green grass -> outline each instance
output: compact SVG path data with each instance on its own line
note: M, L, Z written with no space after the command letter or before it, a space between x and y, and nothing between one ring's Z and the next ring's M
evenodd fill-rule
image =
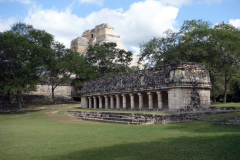
M131 160L162 159L172 159L176 160L183 159L191 159L195 160L202 159L214 159L218 160L223 159L239 159L240 155L240 127L218 125L202 121L186 123L159 125L139 125L141 126L104 123L85 121L66 116L66 109L77 107L80 105L72 104L59 104L46 110L28 112L17 114L0 114L0 160L22 159L26 160L31 159L57 160L68 159L75 159L79 160L92 159L116 160L123 159Z
M240 103L236 103L232 102L224 103L219 102L215 103L212 102L211 105L212 106L226 107L235 107L236 110L240 110Z

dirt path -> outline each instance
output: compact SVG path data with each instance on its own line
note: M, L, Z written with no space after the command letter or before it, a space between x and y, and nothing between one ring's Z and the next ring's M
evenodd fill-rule
M87 121L82 121L84 120L74 118L67 115L66 111L71 108L73 108L73 105L70 106L62 107L61 108L56 106L49 106L49 109L53 109L54 110L49 110L49 112L46 112L45 115L52 118L55 121L69 123L87 123ZM62 112L60 111L64 111L66 112L62 115L58 112Z

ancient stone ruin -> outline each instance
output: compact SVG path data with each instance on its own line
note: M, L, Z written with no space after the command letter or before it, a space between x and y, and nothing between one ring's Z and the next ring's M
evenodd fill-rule
M177 63L162 66L119 75L111 77L98 79L85 82L81 91L81 104L82 108L101 109L130 110L181 110L202 110L210 107L210 89L211 85L208 71L205 70L205 65L203 64L190 62L186 63L177 62Z
M78 37L72 40L70 48L75 52L79 52L80 54L84 54L87 50L88 46L90 45L94 46L96 44L103 45L101 44L106 43L113 42L117 44L117 47L115 48L119 49L126 50L125 46L121 40L120 37L120 35L114 35L114 28L109 26L107 23L103 23L103 24L98 25L94 28L90 30L86 30L85 33L84 31L81 37ZM133 54L132 59L133 59L131 63L130 62L130 66L139 66L142 70L143 66L142 64L140 65L137 63L139 59L137 55L135 54Z
M114 42L117 44L117 48L120 49L126 50L126 49L122 41L121 40L119 35L114 35L114 28L105 23L98 25L94 28L90 30L85 30L87 31L83 32L82 36L72 40L71 43L71 48L74 52L78 52L82 54L87 50L88 46L88 45L92 45L99 44L100 45L104 43L110 42Z

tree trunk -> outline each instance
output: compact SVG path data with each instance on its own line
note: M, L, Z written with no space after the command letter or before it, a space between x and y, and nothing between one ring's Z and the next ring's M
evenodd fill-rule
M4 108L5 100L5 92L2 97L2 105Z
M213 102L216 103L216 94L215 94L215 87L213 86ZM214 85L214 84L213 84Z
M11 104L11 97L10 90L8 90L7 93L9 104Z
M22 95L21 93L20 98L22 105L25 105L24 101L22 97Z
M54 93L54 87L52 85L52 95L53 103L56 104Z
M225 74L225 80L224 93L224 103L226 103L227 92L228 82L230 79L231 78L227 79L227 74Z
M16 98L18 103L19 111L21 112L22 111L22 107L20 97L20 95L21 97L20 92L17 92Z

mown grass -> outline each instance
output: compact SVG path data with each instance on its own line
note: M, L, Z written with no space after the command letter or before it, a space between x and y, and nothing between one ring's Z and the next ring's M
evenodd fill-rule
M140 125L142 126L102 123L79 120L66 116L66 111L71 107L76 107L79 105L71 104L61 104L45 110L15 114L4 114L0 115L0 159L57 159L55 160L64 159L112 159L139 159L137 160L145 159L215 159L239 159L240 155L240 127L217 125L202 121L186 123L161 125Z
M232 102L224 103L219 102L215 103L212 102L211 105L212 106L226 107L235 107L236 110L240 110L240 103L236 103Z

